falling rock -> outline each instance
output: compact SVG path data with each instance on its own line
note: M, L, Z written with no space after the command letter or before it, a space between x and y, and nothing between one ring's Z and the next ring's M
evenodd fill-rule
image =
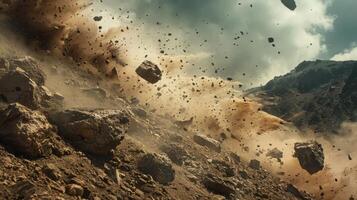
M11 104L5 109L0 111L0 143L7 147L16 154L22 155L26 157L37 158L50 155L52 152L52 148L54 144L53 140L52 126L48 122L45 116L41 112L33 111L19 104L15 103L16 104Z
M318 143L315 141L309 141L311 142L303 143L295 143L295 144L294 148L295 152L294 156L298 159L300 164L302 168L309 172L310 174L314 174L320 171L324 168L324 155L322 145Z
M296 9L297 5L296 7L296 4L294 0L281 0L282 4L288 8L288 9L292 10L292 11Z
M160 71L159 67L150 61L144 61L136 70L136 72L140 77L144 79L150 83L154 84L161 80L162 74L161 69Z
M80 150L90 154L99 155L106 155L110 154L110 151L120 144L124 137L124 134L128 128L129 120L126 114L118 110L77 110L73 109L52 113L50 115L51 121L58 126L60 135L66 139L67 141Z
M194 135L193 140L198 144L202 146L204 146L214 151L219 152L221 151L220 141L219 143L218 141L201 134L196 134L198 135Z
M96 16L92 18L94 19L93 20L98 22L102 20L104 18L101 16Z
M154 180L162 184L166 185L170 183L174 180L175 176L175 170L173 169L169 159L162 155L152 154L148 154L144 155L138 162L138 169L144 173L152 176Z

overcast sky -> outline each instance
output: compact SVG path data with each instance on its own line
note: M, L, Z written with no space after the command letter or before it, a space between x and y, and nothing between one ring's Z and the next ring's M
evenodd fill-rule
M320 59L357 59L357 0L295 0L298 8L294 11L289 10L278 0L129 0L103 0L109 11L121 15L126 15L136 24L140 24L146 34L141 37L151 41L147 43L153 45L157 51L163 51L170 55L196 56L200 57L189 70L193 73L198 73L203 70L206 75L219 76L224 78L231 77L247 84L254 83L254 85L264 83L275 76L287 73L302 61ZM268 37L273 37L275 42L269 43Z

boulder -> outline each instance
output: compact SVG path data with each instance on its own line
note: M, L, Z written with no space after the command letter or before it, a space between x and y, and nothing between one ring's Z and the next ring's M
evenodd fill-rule
M18 68L13 71L8 72L0 78L0 100L6 103L15 103L17 102L30 108L38 108L40 104L41 98L41 93L39 88L35 82L28 76L24 70Z
M12 59L8 59L9 66L10 70L15 70L16 68L20 68L25 71L28 76L39 86L43 86L45 83L46 76L45 74L40 68L39 64L32 58L27 56L28 57Z
M37 158L50 155L52 152L55 142L54 135L52 131L51 131L53 127L50 125L45 116L41 112L33 111L19 104L15 103L16 104L11 104L5 109L0 111L0 141L4 146L8 148L16 154L22 155L26 157Z
M150 83L154 84L161 80L162 74L162 73L158 66L153 63L149 61L144 61L136 70L136 72L140 77L144 79Z
M59 127L59 134L75 147L84 152L96 155L109 155L111 150L116 148L116 146L120 144L128 127L129 121L126 114L118 110L79 110L74 109L51 113L50 116L51 121Z
M219 143L218 141L201 134L196 134L198 135L194 135L193 140L198 144L202 146L204 146L214 151L219 152L221 151L220 141Z
M324 168L324 155L322 145L318 143L315 141L309 141L311 142L303 143L295 143L294 148L295 152L294 156L298 159L300 164L302 168L309 172L310 174L314 174L320 171Z
M259 170L261 167L260 161L259 161L255 159L254 159L250 161L249 166L251 168L255 170Z
M142 172L151 176L156 181L161 184L167 185L168 184L172 182L175 178L175 171L172 167L171 163L170 162L166 157L162 155L152 154L148 153L150 154L145 154L138 162L138 169Z

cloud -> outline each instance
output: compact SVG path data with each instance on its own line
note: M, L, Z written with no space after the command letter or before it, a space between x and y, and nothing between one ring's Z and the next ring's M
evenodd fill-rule
M325 13L329 3L325 0L299 0L296 11L291 11L278 1L266 1L262 0L252 1L242 1L228 0L224 1L210 0L203 1L199 0L134 0L130 1L118 0L109 0L105 2L116 12L121 13L122 18L129 15L145 34L143 43L149 43L152 48L147 48L147 54L152 54L153 50L164 52L171 55L184 53L188 55L202 53L212 55L207 59L189 65L185 68L193 74L201 74L217 76L224 78L231 77L247 84L251 82L255 85L266 82L274 76L286 73L303 60L315 59L325 50L324 39L320 31L332 29L333 19ZM275 48L268 41L268 37L274 37ZM172 36L168 37L169 32Z
M330 59L338 61L353 60L357 60L357 47L355 43L352 48L344 50L343 52L335 55Z

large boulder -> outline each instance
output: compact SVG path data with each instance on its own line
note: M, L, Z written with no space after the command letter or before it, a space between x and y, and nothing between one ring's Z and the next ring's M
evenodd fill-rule
M52 131L53 128L42 113L35 111L33 111L19 104L15 103L16 104L11 104L5 109L0 111L0 142L6 147L16 154L22 155L26 157L33 158L37 158L47 156L51 154L53 149L56 145L56 141L54 138L54 134Z
M322 145L318 143L315 141L309 141L311 142L303 143L295 143L294 150L295 148L295 152L294 156L297 157L302 168L309 172L310 174L314 174L320 171L324 168L324 155Z
M201 134L196 134L198 135L194 135L193 140L198 144L202 146L204 146L214 151L219 152L221 151L220 141L219 143L218 141Z
M45 84L46 75L45 74L41 69L38 63L32 58L28 56L27 57L11 59L8 59L9 67L10 70L15 70L16 68L20 68L24 70L28 75L37 85L42 86Z
M128 127L129 120L126 114L118 110L78 110L72 109L49 114L51 121L58 126L60 135L65 138L68 142L82 151L90 154L99 155L109 155L110 151L120 144Z
M148 153L150 154L145 154L138 162L138 168L140 171L153 177L154 180L161 184L167 185L173 181L175 177L175 170L173 169L169 159L162 155L152 154Z
M150 83L154 84L161 80L162 74L162 73L158 66L153 63L149 61L144 61L136 70L136 72L140 77L144 79Z
M16 70L10 71L3 75L0 79L0 101L7 103L15 103L17 102L30 108L38 108L40 104L41 98L41 94L40 90L38 86L28 75L25 71L19 68L14 69Z
M223 179L212 174L208 174L203 180L202 182L204 186L205 186L207 190L215 194L224 196L227 199L232 199L236 192L234 183L228 180Z

